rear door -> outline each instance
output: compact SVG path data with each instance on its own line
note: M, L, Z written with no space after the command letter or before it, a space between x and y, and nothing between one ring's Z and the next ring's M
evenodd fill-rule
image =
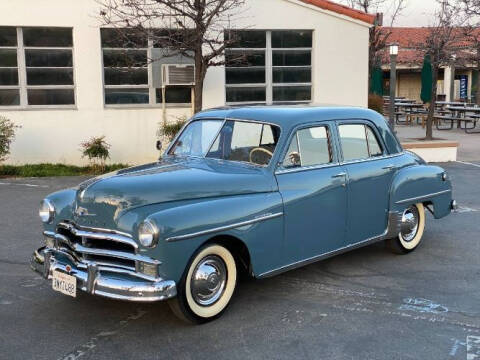
M342 121L337 123L338 135L342 156L342 162L348 174L348 215L346 241L348 246L383 234L387 227L388 215L389 192L395 168L393 160L388 156L384 145L374 124L367 121Z
M346 171L339 163L331 136L334 129L334 123L323 123L297 129L291 136L288 149L284 153L284 159L276 174L279 190L284 202L285 250L285 263L289 264L311 258L344 246L346 218L347 214Z

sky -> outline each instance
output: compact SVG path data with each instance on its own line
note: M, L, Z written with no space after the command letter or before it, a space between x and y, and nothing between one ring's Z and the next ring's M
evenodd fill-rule
M436 0L406 0L406 8L397 19L393 26L400 26L415 27L428 26L432 24L432 18L437 4ZM400 0L385 0L385 4L378 10L385 13L384 22L384 26L390 26L390 20L389 13L391 13L392 7ZM340 3L347 5L352 1L350 0L334 0ZM376 12L373 8L370 12Z
M437 5L435 0L407 0L407 5L401 16L397 20L393 26L406 26L413 27L426 26L431 25L432 21L431 19ZM385 25L389 25L388 15L384 24Z

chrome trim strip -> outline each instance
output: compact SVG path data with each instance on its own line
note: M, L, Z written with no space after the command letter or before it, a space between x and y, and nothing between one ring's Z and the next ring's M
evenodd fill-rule
M267 220L275 218L281 216L283 216L283 212L278 212L278 213L263 215L254 219L249 220L233 224L218 227L193 233L182 235L170 237L166 238L165 242L172 242L184 240L186 239L200 236L236 228L248 225Z
M39 248L32 256L30 263L30 267L35 271L41 274L47 279L51 279L53 271L58 271L69 274L77 279L77 288L90 294L102 296L110 298L132 301L147 302L163 300L176 296L176 283L172 280L166 280L159 277L153 278L125 270L102 266L98 266L94 263L90 262L86 263L77 263L69 258L61 261L55 258L54 254L63 252L56 250L44 248Z
M401 156L405 154L405 151L403 151L398 153L386 155L375 157L371 157L362 159L346 161L342 161L341 160L340 165L346 165L358 163L367 162L373 161L386 159L393 158Z
M339 161L334 163L323 164L317 165L307 166L301 167L287 168L283 168L275 171L275 175L279 175L287 173L303 172L304 171L314 170L339 166L340 165Z
M45 231L44 235L48 237L56 239L56 247L60 248L59 247L58 242L66 243L73 251L89 255L108 256L106 257L125 259L125 260L140 261L145 263L157 265L161 265L161 262L152 258L137 254L133 254L125 252L104 249L92 248L85 247L79 244L73 243L64 235L58 234L51 232ZM71 253L70 256L74 256Z
M80 237L84 237L101 240L110 240L121 243L126 244L132 246L136 250L138 249L138 245L129 235L128 237L123 234L118 233L110 230L99 232L80 230L82 228L72 224L62 222L57 225L58 227L66 229L70 231L75 235Z
M432 193L424 195L411 198L404 199L402 200L396 201L396 204L400 204L407 203L413 201L414 201L428 197L430 197L440 195L446 193L448 193L452 191L451 189L447 189L447 190L440 191L435 193Z
M116 251L100 249L88 248L78 244L73 244L74 251L89 255L94 255L111 257L135 261L139 261L150 264L159 265L162 263L157 260L141 255L135 255L119 251Z
M89 264L97 265L99 270L102 270L110 272L120 273L127 274L140 278L152 281L156 281L159 279L136 271L135 267L131 267L122 265L107 264L102 262L88 260L84 262L81 260L76 258L68 249L62 248L53 249L49 248L44 249L49 251L54 255L58 253L66 257L80 269L87 269Z
M68 224L80 230L96 232L111 234L115 234L123 236L130 238L132 238L132 235L127 233L115 230L103 228L89 227L79 225L73 222L68 221L70 222L64 223L63 221L62 224Z
M273 276L286 271L313 263L342 253L383 240L387 234L389 229L388 225L387 228L381 235L375 236L354 244L348 245L332 251L309 258L292 263L288 265L285 265L273 270L268 271L257 276L259 278L268 277Z
M333 163L324 164L294 168L286 169L278 167L276 171L275 170L275 175L280 175L280 174L300 172L304 171L315 170L324 168L328 168L337 166L353 164L367 162L392 158L398 157L404 155L405 153L403 150L402 152L390 155L386 155L377 157L373 157L364 159L354 160L345 162L341 161Z

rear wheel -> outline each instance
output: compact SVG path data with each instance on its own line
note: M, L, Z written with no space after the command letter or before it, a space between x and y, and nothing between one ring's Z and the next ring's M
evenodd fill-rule
M237 269L234 257L229 250L222 246L217 244L210 244L201 248L193 258L183 276L177 288L177 297L169 301L169 304L175 314L183 320L193 323L204 323L216 319L224 312L230 301L236 285L237 277Z
M401 224L401 231L396 238L388 240L388 243L390 247L395 253L404 254L408 253L416 249L420 243L425 229L425 210L422 203L417 203L405 209L402 215Z

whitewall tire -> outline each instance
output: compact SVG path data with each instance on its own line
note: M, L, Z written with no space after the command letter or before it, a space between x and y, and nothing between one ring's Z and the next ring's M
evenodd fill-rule
M408 253L416 249L421 242L425 227L425 210L422 203L418 203L408 207L403 211L401 221L401 230L398 235L397 238L391 239L388 242L393 251L397 253L404 254Z
M175 314L184 320L194 323L204 323L218 318L226 309L232 297L236 286L237 276L237 268L235 260L233 256L229 250L222 246L217 244L208 244L197 251L190 263L177 287L177 297L169 301L171 307Z

